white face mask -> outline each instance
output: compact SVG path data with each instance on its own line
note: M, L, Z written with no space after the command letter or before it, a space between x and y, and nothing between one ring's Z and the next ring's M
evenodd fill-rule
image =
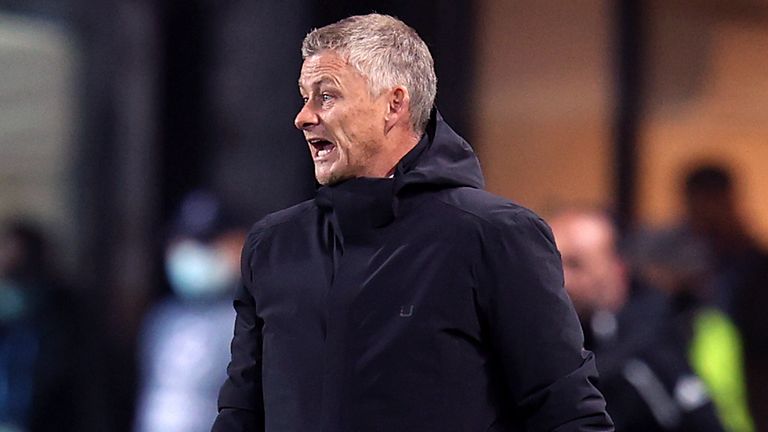
M180 297L191 300L216 297L225 293L233 288L238 276L236 268L228 263L226 257L214 248L193 240L184 240L175 244L167 251L165 266L167 276L172 289Z
M29 308L29 302L28 295L25 296L24 289L12 280L0 277L0 323L11 322L23 317L27 312Z

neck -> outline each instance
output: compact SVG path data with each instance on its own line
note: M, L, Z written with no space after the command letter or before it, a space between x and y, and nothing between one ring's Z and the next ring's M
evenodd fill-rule
M407 132L403 131L399 133L392 133L390 138L388 140L387 148L389 149L387 157L383 158L382 169L378 171L384 173L381 177L388 177L394 174L397 165L403 157L417 145L420 139L418 135L412 131L408 130Z

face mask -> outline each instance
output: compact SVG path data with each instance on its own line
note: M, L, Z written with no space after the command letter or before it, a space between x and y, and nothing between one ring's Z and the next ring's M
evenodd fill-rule
M23 292L22 288L12 281L4 278L0 278L0 323L4 323L14 321L23 317L27 311L28 302Z
M237 278L237 273L223 255L219 253L213 248L192 240L186 240L173 245L166 255L166 273L170 284L174 292L181 297L187 299L198 299L215 297L223 294L233 288Z

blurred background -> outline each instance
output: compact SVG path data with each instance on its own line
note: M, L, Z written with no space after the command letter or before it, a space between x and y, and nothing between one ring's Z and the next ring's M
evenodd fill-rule
M685 218L683 175L702 164L723 166L735 179L738 212L752 239L762 247L768 245L768 11L766 0L457 0L394 1L131 0L0 0L0 219L4 232L1 256L26 256L26 269L38 295L13 297L13 290L0 287L0 321L12 324L21 313L1 303L42 311L28 324L3 330L3 352L11 350L2 373L19 378L35 358L62 366L30 371L28 384L0 377L0 404L7 430L133 431L145 381L140 354L147 320L158 303L177 294L168 277L169 248L177 239L185 201L192 191L204 189L227 214L225 226L245 228L265 214L311 197L316 188L305 144L292 123L301 102L295 85L301 63L299 44L308 31L351 14L375 11L396 15L415 28L428 43L435 59L439 82L437 105L449 123L473 144L483 164L488 189L542 213L571 202L610 208L623 234L644 227L663 227ZM30 406L57 406L45 413L58 427L14 425L14 418L30 418Z

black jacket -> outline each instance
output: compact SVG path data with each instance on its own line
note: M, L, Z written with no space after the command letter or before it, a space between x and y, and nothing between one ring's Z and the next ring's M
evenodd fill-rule
M419 144L400 161L393 179L357 179L320 189L315 199L268 216L256 224L245 243L242 263L244 285L235 298L237 316L228 378L221 390L215 432L246 431L291 432L354 432L613 431L603 398L595 387L596 371L592 354L582 349L583 336L574 311L563 289L561 263L549 227L529 210L481 190L483 182L478 162L469 145L435 114Z
M586 346L596 354L600 379L599 388L605 396L608 410L618 430L624 432L722 432L723 428L704 384L692 371L686 358L685 345L676 328L667 299L659 292L634 280L629 300L615 317L614 326L596 325L600 321L596 318L583 327L587 341ZM607 317L603 312L603 323Z

